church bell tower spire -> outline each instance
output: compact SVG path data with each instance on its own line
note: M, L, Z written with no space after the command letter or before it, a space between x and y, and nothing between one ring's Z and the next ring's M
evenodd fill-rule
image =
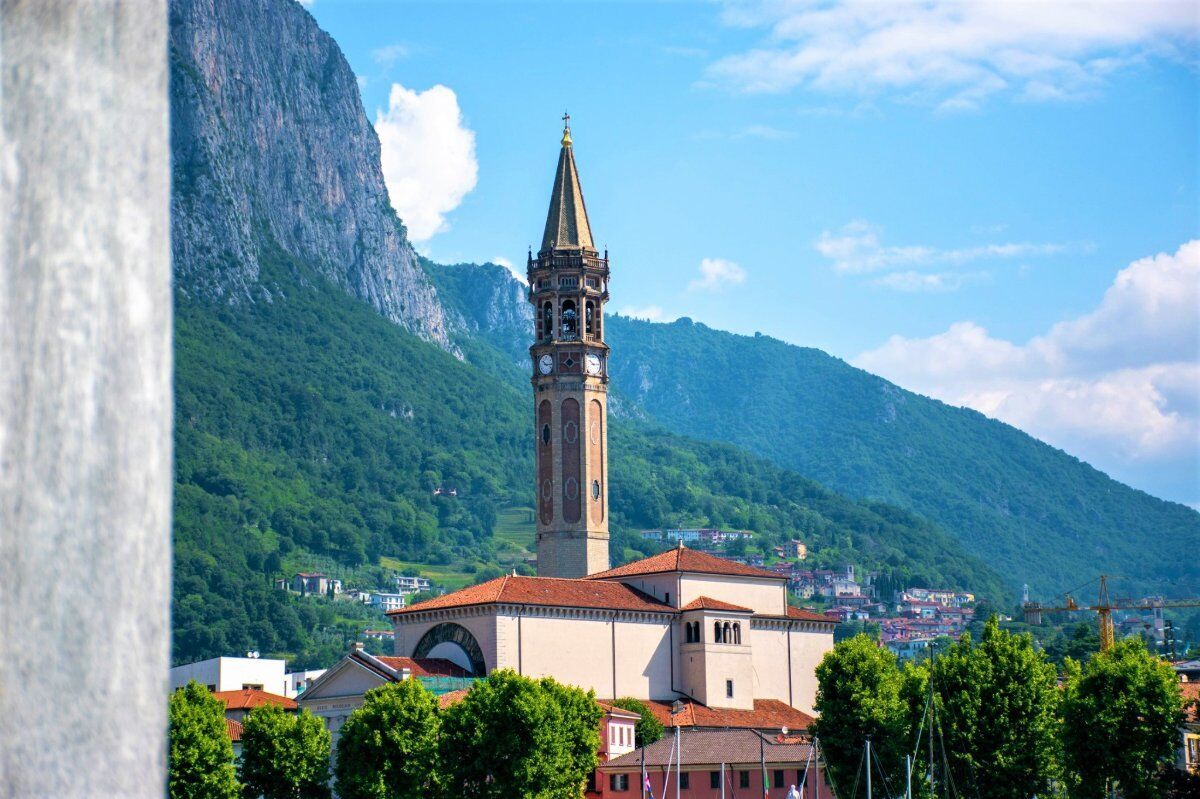
M541 248L528 259L529 298L534 307L534 344L530 347L537 461L537 567L539 576L579 578L609 568L607 468L607 418L608 349L603 336L603 308L608 298L608 261L595 248L574 156L569 115L564 114L564 131Z

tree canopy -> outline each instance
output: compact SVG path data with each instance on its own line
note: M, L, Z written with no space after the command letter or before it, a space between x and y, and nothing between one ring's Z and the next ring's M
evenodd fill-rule
M454 796L469 796L475 799L509 799L520 796L529 799L561 799L580 795L586 779L597 768L599 740L598 726L602 713L591 692L561 685L549 677L534 681L511 670L497 670L471 688L465 698L444 712L442 746L447 792Z
M937 709L937 727L953 783L962 794L987 799L1026 799L1047 794L1059 774L1057 705L1058 695L1056 670L1034 646L1029 634L1014 634L1001 629L995 616L986 623L981 640L975 644L968 633L932 662L931 670Z
M903 679L894 656L863 633L837 644L823 659L817 668L818 689L815 708L819 716L812 729L819 738L829 771L836 785L852 785L861 766L866 739L870 737L883 769L892 774L903 773L904 756L910 739L911 711L902 689Z
M1110 650L1096 655L1083 667L1069 661L1062 711L1065 757L1073 779L1073 795L1082 799L1103 798L1110 783L1118 786L1127 799L1153 799L1161 794L1161 770L1173 758L1178 730L1183 721L1183 702L1177 678L1169 664L1148 652L1140 639L1128 638L1118 641Z
M341 799L417 799L437 795L441 785L442 767L439 749L440 719L437 700L417 679L407 679L366 691L362 707L352 713L340 731L335 769L337 793Z
M304 710L297 714L285 711L277 705L264 705L251 710L243 719L242 754L237 768L244 799L328 799L331 794L329 789L331 736L321 719Z
M225 724L224 705L204 687L193 681L172 693L169 702L169 727L168 790L171 799L237 799L238 790L233 759L233 747Z

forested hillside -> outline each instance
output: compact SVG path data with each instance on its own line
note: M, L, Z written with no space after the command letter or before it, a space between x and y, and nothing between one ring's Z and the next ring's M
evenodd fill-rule
M347 566L378 563L380 556L456 566L488 577L496 571L497 545L493 536L498 510L532 502L532 458L526 394L518 388L412 335L294 261L279 255L263 259L262 281L276 300L236 306L179 297L176 317L177 473L176 493L175 660L254 649L299 654L299 663L318 662L331 651L313 631L332 622L320 605L270 589L271 579L285 575L284 566L329 561ZM749 528L770 542L801 533L810 543L815 564L853 562L883 571L885 579L969 587L993 598L1001 594L1001 579L939 529L907 511L877 503L853 502L729 445L696 442L626 421L612 425L611 492L614 560L637 556L635 529L666 524L712 524ZM433 496L437 486L454 486L458 497Z
M382 585L387 568L417 569L466 581L525 566L511 529L533 496L527 338L530 332L523 290L500 266L436 266L417 257L383 190L377 139L362 110L353 74L333 41L292 0L247 0L234 4L171 0L173 192L172 241L176 283L176 447L174 657L176 662L249 650L294 656L296 665L328 665L351 633L372 621L355 603L296 597L272 588L273 580L313 566ZM651 325L613 318L607 331L614 350L610 477L614 561L635 557L643 543L633 531L665 525L716 525L752 529L760 546L802 535L816 564L880 570L885 586L904 582L967 589L1002 602L1023 579L1053 588L1119 561L1118 574L1163 575L1166 589L1193 586L1196 514L1135 492L1004 426L918 398L823 355L765 339L736 337L691 324ZM705 352L709 370L693 370L695 352ZM820 486L812 477L860 497L857 501Z
M1024 582L1037 594L1054 595L1105 572L1121 576L1122 592L1200 595L1200 572L1193 557L1200 545L1200 513L1118 483L1087 464L1016 429L971 410L952 407L905 390L816 349L798 347L769 337L735 335L684 319L666 325L619 317L609 319L605 336L614 353L610 363L614 412L649 420L682 435L731 443L848 495L896 504L932 519L1005 576L1013 596ZM517 283L498 266L433 267L443 305L469 315L480 298L460 296L460 286ZM474 329L507 354L505 369L527 357L511 326L530 323L480 308ZM507 297L503 288L492 287L490 296Z

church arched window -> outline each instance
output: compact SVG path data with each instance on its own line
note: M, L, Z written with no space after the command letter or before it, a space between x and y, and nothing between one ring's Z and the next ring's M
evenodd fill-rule
M723 626L722 633L722 643L732 643L731 628L729 623L725 622Z
M688 622L685 625L685 643L694 643L694 633L692 623Z
M594 323L595 307L593 302L589 300L586 304L585 309L585 332L590 338L594 333Z
M574 301L568 300L562 304L561 317L561 338L568 339L576 338L578 334L578 323L576 307Z
M542 327L541 334L543 338L551 338L553 334L553 306L551 302L547 301L543 306L542 321Z
M714 623L714 643L722 643L722 630L721 623L718 621Z
M737 644L741 644L740 623L734 623L732 628L733 634L733 639L732 643Z

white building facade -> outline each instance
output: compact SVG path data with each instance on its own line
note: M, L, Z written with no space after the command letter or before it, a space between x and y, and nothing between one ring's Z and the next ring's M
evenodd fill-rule
M658 700L689 698L713 708L752 710L761 700L775 700L811 714L816 696L815 666L833 645L834 620L787 605L786 577L681 547L625 566L577 579L506 576L390 613L396 635L394 653L400 657L448 659L476 676L503 667L531 677L551 676L561 682L594 690L599 698L627 696Z

